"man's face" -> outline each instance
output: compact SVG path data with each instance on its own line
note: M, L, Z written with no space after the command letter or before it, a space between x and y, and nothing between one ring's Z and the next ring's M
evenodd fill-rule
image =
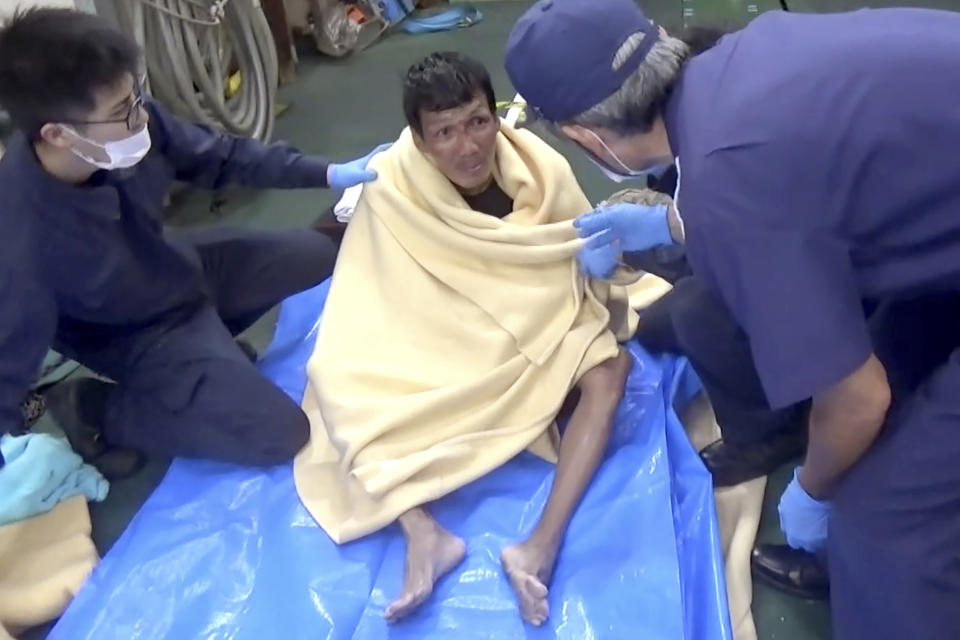
M66 123L66 128L75 130L79 135L99 145L123 139L142 129L147 124L148 116L141 104L132 74L126 74L112 86L98 91L95 95L95 108L79 117L76 124ZM47 141L59 146L71 146L88 155L102 161L110 160L101 148L78 138L57 123L44 126L40 133Z
M418 149L432 159L442 173L464 193L478 192L489 184L494 167L496 138L499 130L499 121L491 111L484 95L478 94L469 102L449 110L434 112L421 111L422 136L415 133L414 138Z

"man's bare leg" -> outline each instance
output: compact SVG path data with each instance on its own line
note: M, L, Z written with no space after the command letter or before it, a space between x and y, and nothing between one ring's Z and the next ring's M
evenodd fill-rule
M387 621L393 623L407 616L423 603L431 594L436 581L457 566L464 558L466 549L464 541L447 531L421 507L417 507L400 516L399 523L405 534L407 548L406 555L404 583L401 595L387 607L384 616Z
M531 624L539 626L547 619L549 612L547 597L549 584L558 551L570 520L584 492L602 459L609 439L614 417L632 361L628 353L622 349L618 356L601 364L585 374L578 385L581 392L581 397L572 415L562 439L554 482L543 514L536 528L524 543L503 549L502 564L517 594L522 617Z

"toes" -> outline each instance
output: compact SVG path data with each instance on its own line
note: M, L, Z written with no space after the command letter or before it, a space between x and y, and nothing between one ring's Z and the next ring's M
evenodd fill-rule
M546 600L541 600L531 604L527 610L521 605L521 614L524 620L535 626L542 626L546 621L549 616L549 606Z
M407 616L419 607L427 598L431 592L430 588L421 587L414 590L404 592L399 598L389 605L384 614L384 618L391 623L396 622Z
M389 605L385 611L384 616L388 622L395 622L401 618L409 608L413 600L414 594L409 592L403 594Z
M532 573L526 570L521 558L517 557L520 553L516 547L510 547L503 550L501 557L505 571L516 593L521 615L526 622L539 627L545 623L549 615L548 590L545 584Z
M547 587L535 577L528 574L523 581L524 590L534 599L541 600L545 599L548 593Z
M384 618L389 622L396 622L399 618L399 612L403 610L408 606L412 596L411 594L403 594L388 606L384 613Z
M518 597L520 604L521 614L524 619L535 626L540 626L546 621L549 611L549 605L547 600L548 588L532 575L526 574L518 585Z
M532 616L533 620L531 622L536 626L541 626L546 621L549 616L549 605L547 600L543 598L537 605L536 610Z

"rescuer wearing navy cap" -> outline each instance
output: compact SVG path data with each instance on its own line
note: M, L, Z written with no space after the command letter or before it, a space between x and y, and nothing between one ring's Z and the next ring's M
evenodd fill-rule
M511 32L505 65L514 85L536 112L617 180L637 178L674 163L679 176L673 208L620 204L597 209L576 221L582 236L609 239L581 257L582 267L595 278L609 275L620 260L611 246L627 252L682 242L695 277L718 296L743 330L765 398L774 411L812 398L807 455L780 500L780 524L791 546L828 555L835 635L844 638L956 637L960 627L960 405L960 166L955 157L960 144L960 86L954 81L960 65L960 14L920 9L884 9L825 15L768 12L694 58L685 44L655 27L631 0L544 0L530 8Z

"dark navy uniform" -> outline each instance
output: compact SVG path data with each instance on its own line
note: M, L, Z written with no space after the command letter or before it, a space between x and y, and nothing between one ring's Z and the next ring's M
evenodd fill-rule
M875 352L887 370L894 401L879 439L843 479L833 499L828 545L835 635L840 638L960 638L960 255L960 14L899 8L828 16L767 13L687 64L666 108L665 122L679 168L677 207L685 225L687 253L695 274L718 292L747 334L759 377L772 407L784 407L822 393L858 369Z
M103 428L105 439L111 444L173 455L206 457L252 464L271 464L290 457L308 439L308 422L298 407L260 375L232 338L283 298L321 282L331 273L336 251L329 238L311 231L263 232L218 228L172 236L162 228L163 199L174 179L213 189L233 184L269 188L327 187L327 161L303 155L283 144L267 146L180 121L156 104L148 104L152 151L130 170L98 171L83 185L69 185L46 174L27 139L15 137L0 164L0 389L0 434L13 430L21 420L19 408L49 346L118 383L107 399Z

